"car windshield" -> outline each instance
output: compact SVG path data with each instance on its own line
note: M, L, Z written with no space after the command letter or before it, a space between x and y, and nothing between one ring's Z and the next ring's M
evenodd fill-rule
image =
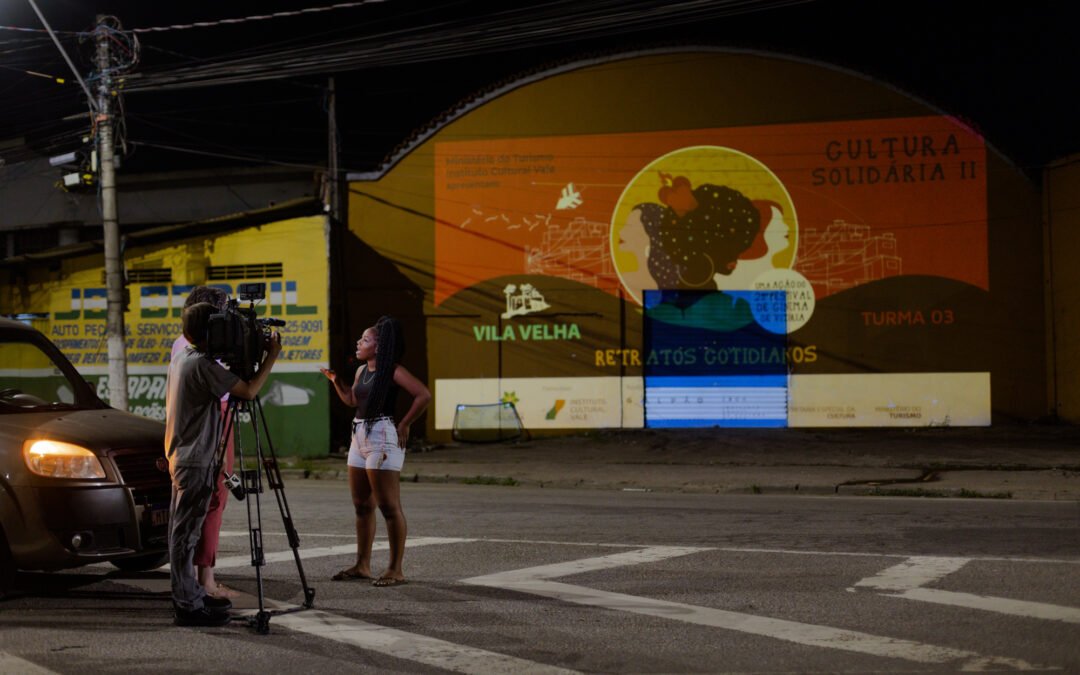
M31 410L51 410L61 408L100 407L101 403L89 391L85 383L59 353L34 339L32 335L7 335L0 335L0 413L23 412Z

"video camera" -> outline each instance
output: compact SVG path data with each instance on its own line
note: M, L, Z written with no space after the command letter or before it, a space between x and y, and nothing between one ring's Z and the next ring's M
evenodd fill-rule
M230 299L222 312L210 316L208 328L208 351L210 356L224 362L233 373L244 380L251 380L262 358L266 340L270 336L270 327L285 326L285 320L269 318L259 318L255 310L255 301L266 299L265 283L246 283L238 285L238 299ZM240 307L240 301L249 301L248 308Z

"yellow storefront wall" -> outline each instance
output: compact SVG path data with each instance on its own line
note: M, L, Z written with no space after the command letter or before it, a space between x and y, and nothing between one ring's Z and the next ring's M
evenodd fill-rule
M164 419L165 378L172 345L181 332L180 313L189 290L196 285L213 285L233 295L239 282L265 282L268 297L255 308L260 316L282 319L283 351L261 396L279 455L325 456L329 446L328 395L324 377L317 371L328 364L326 220L320 216L285 220L204 237L192 237L171 242L131 248L125 252L125 264L131 278L142 279L151 274L160 280L129 284L130 300L125 317L128 369L129 410L154 419ZM106 299L101 255L63 259L57 271L33 267L0 288L0 314L32 314L31 324L48 336L107 401L108 389L105 323ZM212 268L218 278L207 278Z

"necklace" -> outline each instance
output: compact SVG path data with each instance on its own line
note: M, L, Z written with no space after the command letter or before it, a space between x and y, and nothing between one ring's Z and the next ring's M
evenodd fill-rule
M361 377L362 383L365 386L369 385L373 381L375 377L375 371L368 370L365 366L365 373L362 373ZM370 374L370 378L365 375Z

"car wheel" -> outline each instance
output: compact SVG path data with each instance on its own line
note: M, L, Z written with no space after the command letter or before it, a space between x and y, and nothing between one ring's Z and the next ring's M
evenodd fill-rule
M168 553L155 553L112 560L111 564L123 571L130 572L136 572L152 570L157 568L164 564L168 559Z

